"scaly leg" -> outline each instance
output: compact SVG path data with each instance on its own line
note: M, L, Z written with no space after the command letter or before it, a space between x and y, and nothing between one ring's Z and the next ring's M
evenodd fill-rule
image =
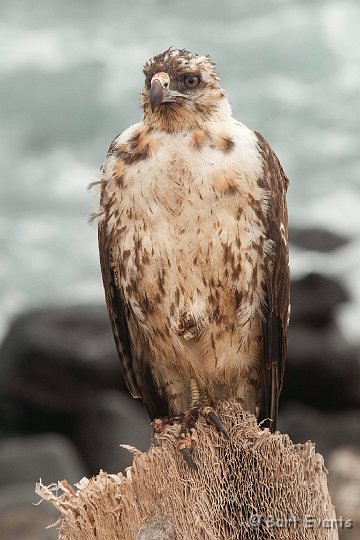
M182 420L180 433L178 443L179 448L187 465L191 468L196 470L197 467L192 458L192 454L193 442L195 438L195 424L199 416L203 416L208 423L212 425L228 439L229 435L226 429L217 415L214 409L207 398L200 399L200 392L195 379L191 378L190 380L191 402L190 408L187 414L185 414Z
M192 469L197 470L197 466L194 462L192 457L193 443L196 439L195 423L201 415L211 425L213 426L228 439L229 435L223 424L217 415L212 403L210 399L205 396L201 396L196 380L191 377L190 382L191 402L188 411L174 416L155 419L152 423L154 434L161 434L166 428L166 427L175 423L180 423L180 431L178 439L178 447L183 457L186 464ZM157 445L155 437L152 437L152 442Z

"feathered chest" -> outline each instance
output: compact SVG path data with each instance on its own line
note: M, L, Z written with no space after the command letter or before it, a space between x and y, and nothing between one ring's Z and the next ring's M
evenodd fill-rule
M266 195L257 183L261 167L261 161L256 147L254 134L246 128L239 130L240 125L234 125L224 133L220 134L202 131L174 134L153 132L134 146L118 142L119 149L109 160L105 167L104 174L107 178L104 201L110 206L108 225L122 231L124 226L134 226L140 221L153 228L157 228L164 220L175 227L184 226L207 220L211 214L220 218L245 212L247 204L263 204Z
M114 263L117 267L119 285L125 290L133 292L135 284L142 283L145 288L163 288L166 275L168 287L171 281L173 289L190 287L202 296L208 287L208 280L221 279L225 282L240 283L242 277L247 282L257 260L267 248L264 232L264 222L266 215L267 194L257 182L261 171L261 162L253 133L239 123L229 127L225 135L204 133L152 134L152 139L147 142L148 151L145 159L125 159L121 154L110 159L104 172L109 178L103 199Z

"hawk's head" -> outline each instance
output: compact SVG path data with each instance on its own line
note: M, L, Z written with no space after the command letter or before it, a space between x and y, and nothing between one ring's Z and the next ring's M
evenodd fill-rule
M228 118L231 112L225 93L221 86L213 63L208 56L199 56L184 49L180 50L171 48L149 60L144 67L145 85L141 93L141 104L144 110L144 118L150 125L169 131L179 131L187 128L201 126L210 121L215 121Z

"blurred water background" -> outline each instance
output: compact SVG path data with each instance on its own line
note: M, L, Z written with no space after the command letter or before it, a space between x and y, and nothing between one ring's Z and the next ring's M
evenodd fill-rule
M359 149L360 77L360 3L356 0L229 0L222 2L211 0L172 2L161 0L120 1L0 0L0 177L1 187L0 238L0 317L1 335L6 330L10 317L28 307L50 303L63 304L102 301L103 293L98 264L96 228L87 226L87 216L96 204L94 196L86 192L87 183L97 178L99 168L112 138L128 126L141 118L138 96L143 83L142 66L147 59L171 45L211 56L216 62L236 118L262 133L277 152L291 181L288 199L290 223L304 225L319 224L350 237L351 243L335 253L325 254L291 250L292 275L300 275L311 269L343 276L353 300L342 309L341 322L349 338L357 339L360 314L360 173Z

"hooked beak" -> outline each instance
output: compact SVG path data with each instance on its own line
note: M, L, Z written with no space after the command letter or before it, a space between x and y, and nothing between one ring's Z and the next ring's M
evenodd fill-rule
M150 102L152 113L159 105L163 103L171 102L173 97L180 97L187 98L187 96L178 92L170 90L162 84L162 81L157 78L153 78L151 83L150 94Z

